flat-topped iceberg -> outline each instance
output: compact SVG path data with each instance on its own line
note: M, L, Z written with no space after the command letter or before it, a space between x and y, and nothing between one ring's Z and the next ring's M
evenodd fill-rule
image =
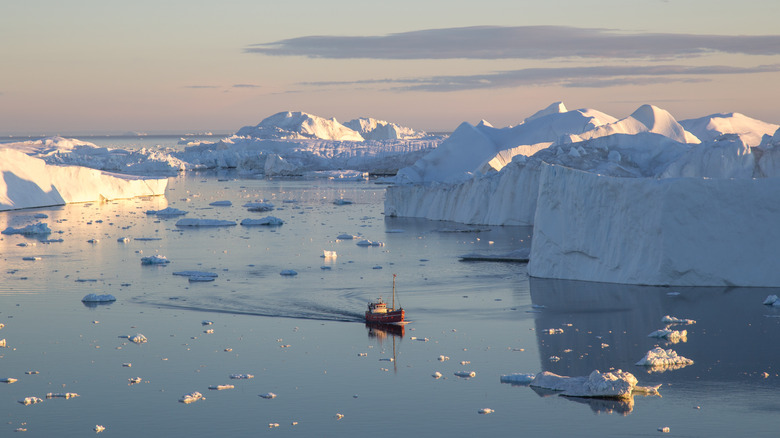
M612 398L625 399L630 398L638 382L633 374L620 370L602 373L598 370L594 370L589 376L575 377L561 376L547 371L537 374L531 382L530 386L559 391L561 395L576 397Z
M249 218L247 219L243 219L240 223L240 225L245 226L277 226L285 224L282 219L272 216L268 216L263 218L257 219L253 219Z
M110 294L99 294L91 293L86 295L82 298L82 302L97 303L108 302L112 302L116 301L116 297Z
M7 145L1 145L0 150L0 211L37 207L61 205L72 203L131 198L141 196L154 196L164 194L167 184L167 178L148 178L110 173L85 167L49 165L43 160L29 156L17 150L9 149Z
M17 234L24 235L47 235L53 233L46 223L36 223L21 228L17 228L9 227L2 231L2 234L9 235Z

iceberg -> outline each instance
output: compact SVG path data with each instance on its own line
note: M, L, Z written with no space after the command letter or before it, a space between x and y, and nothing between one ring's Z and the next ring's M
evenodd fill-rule
M99 303L104 302L112 302L116 301L116 297L110 294L100 294L100 295L93 293L85 295L81 302Z
M52 233L51 229L50 229L46 223L38 223L30 225L20 228L9 227L2 231L2 234L11 235L15 234L28 235L47 235Z
M9 149L7 144L0 148L0 211L60 205L73 203L132 198L140 196L152 196L163 195L167 186L167 178L149 178L113 173L77 166L59 166L47 164L44 160L32 157L17 150Z
M594 370L588 377L575 377L561 376L547 371L537 374L529 386L559 391L561 395L576 397L588 397L625 399L630 398L638 381L632 374L621 370L602 373L598 370Z
M162 265L170 263L170 259L169 261L166 256L154 255L153 256L141 257L141 265Z
M694 361L679 355L673 350L657 347L647 352L647 353L641 360L636 363L637 366L647 366L653 371L663 371L671 369L678 369L694 363Z
M268 216L263 218L257 219L243 219L240 223L240 225L245 226L277 226L285 224L283 220L273 216Z

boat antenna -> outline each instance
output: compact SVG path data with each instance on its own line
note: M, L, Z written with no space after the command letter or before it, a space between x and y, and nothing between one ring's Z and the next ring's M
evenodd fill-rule
M395 284L396 274L393 274L393 287L392 306L394 310L395 308ZM399 301L399 309L400 307L400 299Z

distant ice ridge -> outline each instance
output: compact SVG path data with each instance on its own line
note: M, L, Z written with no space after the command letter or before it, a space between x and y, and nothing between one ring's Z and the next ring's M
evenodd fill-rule
M167 186L167 178L157 179L115 174L79 166L55 166L16 150L3 148L7 145L0 145L0 211L47 206L61 205L72 203L129 198L140 196L163 195Z
M356 119L350 122L357 130L344 126L334 119L328 119L301 112L281 112L265 119L257 125L243 127L234 135L215 142L190 142L183 151L170 148L146 148L139 150L109 149L75 139L52 137L39 140L10 143L1 146L23 151L29 155L40 158L51 164L76 165L130 174L148 175L157 174L172 175L181 171L202 169L229 168L272 176L301 176L309 172L349 169L382 174L394 174L402 167L410 165L441 143L442 137L433 136L391 123L369 118Z

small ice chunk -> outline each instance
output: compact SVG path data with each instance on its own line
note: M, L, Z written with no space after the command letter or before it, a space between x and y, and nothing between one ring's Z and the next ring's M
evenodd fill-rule
M453 374L458 377L467 378L475 377L477 372L473 371L457 371Z
M237 225L235 221L226 220L208 219L187 218L185 219L181 219L176 222L175 226L180 227L212 227L233 226Z
M673 343L687 342L687 330L681 330L681 331L666 329L659 329L649 334L648 337L666 339Z
M275 393L269 392L268 393L260 394L259 396L265 399L271 399L276 398L277 395Z
M535 374L525 373L513 373L515 374L504 375L500 376L500 383L507 383L515 385L519 385L530 384L535 378Z
M130 242L128 241L131 240L127 237L121 237L117 239L117 242L124 243Z
M537 374L530 386L559 391L565 396L585 397L616 398L629 399L638 380L630 373L620 370L602 373L595 369L589 376L575 377L561 376L547 371Z
M437 371L438 372L434 372L432 376L433 378L438 379L442 377L442 375L441 373Z
M209 205L212 206L232 206L232 202L228 200L223 200L219 201L215 201L210 203Z
M172 275L192 277L214 277L215 279L219 275L216 273L205 271L188 270L186 271L181 271L173 272Z
M25 397L25 398L18 401L20 403L24 405L30 405L40 403L44 401L42 399L37 397L32 396L30 397Z
M22 260L27 261L38 261L42 260L42 257L38 256L25 256L27 257L23 257Z
M29 225L22 228L18 228L8 227L1 233L3 234L10 235L15 234L28 235L51 234L52 232L46 223L37 223L35 224Z
M323 250L323 256L321 257L328 258L337 258L337 252L332 250Z
M79 395L80 394L67 392L68 393L47 393L46 397L47 399L58 398L63 398L68 399L72 398L79 397Z
M341 234L337 236L337 240L352 240L356 238L356 236L349 234L344 233L346 234Z
M84 302L111 302L116 301L116 297L110 294L101 294L99 295L94 293L90 293L83 297L81 301Z
M274 205L272 203L260 202L251 202L243 205L246 208L251 212L265 212L274 210Z
M557 362L561 360L561 358L553 355L548 358L549 361L553 362Z
M203 395L199 392L196 391L189 394L187 394L183 395L181 399L179 401L183 403L188 404L204 399Z
M671 324L682 324L691 325L696 323L696 321L691 319L682 319L668 315L665 315L662 319L662 323Z
M203 320L202 323L202 325L213 325L214 323L213 321L207 320Z
M337 199L333 201L334 206L335 205L348 205L353 204L353 201L344 199Z
M137 344L145 343L148 341L146 337L142 334L141 335L140 333L133 336L128 336L128 339L132 342L133 342Z
M231 374L230 377L230 379L250 379L254 378L254 375L250 374Z
M90 239L86 241L89 243L94 244L99 243L99 239Z
M207 277L203 276L190 276L188 279L189 282L210 282L215 281L215 278L210 276Z
M493 409L489 408L483 408L478 411L479 414L490 414L495 412Z
M0 348L7 348L7 342L5 338L4 339L0 339Z
M279 423L269 423L269 428L274 428L279 427Z
M298 272L294 270L282 270L280 273L280 275L285 276L293 276L298 275Z
M763 304L766 305L780 305L780 304L777 304L779 300L778 295L770 295L764 300Z
M212 390L220 390L233 389L236 387L233 385L226 384L224 385L215 385L209 386L209 389Z
M542 331L549 334L561 334L563 333L563 329L559 328L553 328L549 329Z
M167 258L167 257L159 255L152 255L154 256L142 257L141 260L141 265L161 265L166 264L171 262Z
M442 355L441 354L438 358L439 361L445 361L450 359L450 357Z
M95 425L94 430L97 434L98 433L102 432L106 430L106 427L105 427L101 425Z
M146 213L147 215L165 216L171 217L185 215L189 212L172 207L168 207L161 210L147 210Z
M18 379L14 378L0 378L0 383L5 383L9 384L18 381Z
M344 416L344 415L340 413L337 413L335 416L336 419L339 420L345 417Z
M138 377L136 377L128 379L129 384L131 385L136 384L142 382L142 378Z
M122 366L125 367L132 367L132 363L123 363Z
M658 431L664 433L668 433L670 432L670 428L667 426L663 427L659 427L658 430Z
M282 219L272 216L268 216L263 218L258 219L254 219L248 218L241 221L240 225L245 226L277 226L285 224Z
M636 365L641 366L646 366L654 368L660 368L664 370L669 369L677 369L694 363L694 361L679 355L673 350L671 349L664 350L663 348L657 347L652 350L648 351L644 358L637 362Z

